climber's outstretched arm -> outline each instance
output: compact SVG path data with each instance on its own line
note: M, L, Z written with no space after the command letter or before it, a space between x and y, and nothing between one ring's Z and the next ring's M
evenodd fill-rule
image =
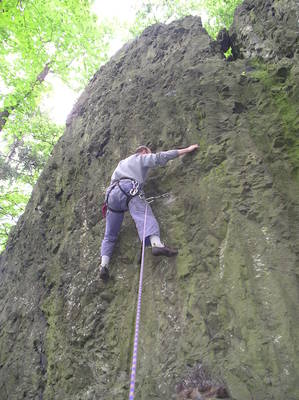
M191 145L188 147L183 149L179 149L178 151L178 155L180 156L185 154L188 153L192 152L198 148L200 146L197 144L193 144L195 145Z
M142 164L142 166L147 168L151 168L159 166L165 166L168 161L184 154L189 153L193 151L199 147L199 144L195 144L183 149L176 149L155 153L151 153L150 149L146 147L141 148L138 152L138 156L140 156L137 161Z

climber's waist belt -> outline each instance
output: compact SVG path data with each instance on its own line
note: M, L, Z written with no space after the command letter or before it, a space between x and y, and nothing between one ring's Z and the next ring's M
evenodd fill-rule
M133 197L134 197L140 193L140 187L139 183L135 180L131 178L124 177L114 181L113 182L108 191L106 195L106 200L107 208L111 211L121 213L125 212L128 208L129 203ZM126 203L127 209L125 210L118 210L114 209L109 206L109 199L110 193L116 188L114 187L118 187L123 194L127 197ZM126 191L121 185L121 181L126 181L124 180L128 180L131 182L132 186L130 190Z

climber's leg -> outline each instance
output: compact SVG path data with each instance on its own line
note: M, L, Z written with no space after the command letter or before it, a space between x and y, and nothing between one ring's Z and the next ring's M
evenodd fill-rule
M152 255L161 255L169 257L177 254L179 252L175 249L171 249L163 244L160 239L160 232L159 225L155 217L149 204L138 196L134 196L129 203L129 210L131 215L134 220L138 233L141 242L143 238L144 223L145 209L147 203L147 212L145 232L145 242L146 246L152 245Z
M137 195L130 200L129 205L129 211L134 221L139 235L140 241L142 241L143 237L144 221L146 202ZM149 204L147 206L147 215L145 231L146 245L150 245L150 236L154 235L160 238L160 232L159 225L155 217Z
M116 242L123 220L124 216L124 212L115 212L108 210L106 217L106 225L104 238L102 242L101 248L102 264L100 265L108 265L111 255L112 255L114 246Z
M102 242L101 249L101 260L100 273L100 277L103 281L107 281L109 277L109 269L108 269L110 258L112 254L114 246L116 242L124 216L124 212L120 213L109 210L108 209L106 217L106 225L104 238Z

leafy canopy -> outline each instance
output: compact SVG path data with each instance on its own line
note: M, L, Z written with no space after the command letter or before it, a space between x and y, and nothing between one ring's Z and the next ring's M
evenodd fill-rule
M51 121L47 115L41 112L39 107L42 95L51 89L46 79L49 74L53 74L78 91L84 87L92 75L107 58L107 53L113 28L106 23L98 24L96 16L90 12L91 0L1 0L0 5L0 97L0 129L1 133L0 172L0 248L4 246L10 228L15 222L19 214L23 212L30 192L40 173L54 145L62 133L63 129Z

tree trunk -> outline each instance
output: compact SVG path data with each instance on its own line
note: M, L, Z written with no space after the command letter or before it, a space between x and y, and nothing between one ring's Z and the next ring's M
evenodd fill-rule
M39 74L34 82L31 87L30 91L27 92L24 97L25 98L32 94L36 86L36 85L40 84L44 81L50 70L50 68L51 62L48 62L44 67L40 74ZM8 118L13 111L19 106L20 102L19 100L15 105L5 108L4 109L4 110L0 112L0 132L1 132L6 123Z

